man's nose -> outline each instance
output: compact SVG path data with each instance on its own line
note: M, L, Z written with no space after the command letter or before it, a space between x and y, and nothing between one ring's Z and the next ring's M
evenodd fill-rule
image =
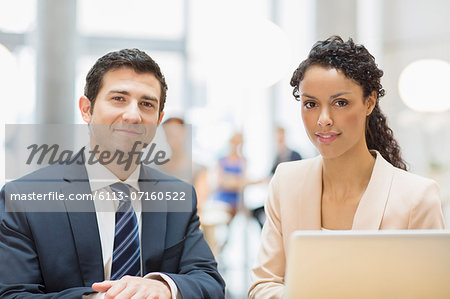
M142 120L140 113L139 105L138 101L133 100L126 106L125 110L122 115L122 119L123 119L125 123L132 123L130 124L136 123L140 123Z

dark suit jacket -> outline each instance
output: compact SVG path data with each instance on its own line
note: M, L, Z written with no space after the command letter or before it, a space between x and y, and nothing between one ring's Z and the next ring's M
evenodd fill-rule
M56 207L63 212L12 212L5 212L5 203L10 193L31 193L37 189L41 192L57 191L66 194L91 194L85 166L81 165L54 165L41 169L3 187L0 196L0 297L47 298L80 298L83 294L92 293L91 284L104 280L104 273L101 246L93 201L78 202L72 201L51 202L52 207ZM152 201L143 201L142 224L142 251L143 273L162 272L172 278L183 298L224 298L224 282L218 272L214 258L199 228L199 219L196 213L196 201L195 192L191 186L148 167L142 166L139 181L141 191L165 192L171 188L166 182L177 182L177 186L192 191L192 201L188 202L191 206L188 212L172 212L176 207L177 202L162 202L166 209L161 210L161 205L155 208L160 212L148 212L154 210ZM76 212L82 208L88 212Z

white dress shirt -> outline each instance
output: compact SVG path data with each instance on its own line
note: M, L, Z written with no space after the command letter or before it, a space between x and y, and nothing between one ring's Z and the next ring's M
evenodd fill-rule
M124 181L119 180L112 172L100 163L85 163L89 180L91 191L93 195L99 233L101 244L104 269L104 279L109 280L111 276L111 272L113 253L115 230L115 213L119 204L119 200L114 200L114 193L109 186L114 183L121 182L130 186L130 194L136 192L140 191L138 182L141 166L140 164L128 178ZM176 285L170 277L162 273L156 272L145 274L144 278L148 278L163 279L170 287L172 299L176 299L181 298ZM142 229L141 220L142 209L140 200L132 200L132 205L137 217L139 234L140 246L142 249L141 240ZM94 293L82 297L91 299L104 298L105 293ZM142 260L142 253L141 256L141 273L143 273ZM131 196L131 198L139 198L137 197Z

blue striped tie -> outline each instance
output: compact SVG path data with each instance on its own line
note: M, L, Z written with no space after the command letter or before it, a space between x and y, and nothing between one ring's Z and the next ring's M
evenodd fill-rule
M139 233L137 219L130 201L130 190L128 186L122 183L116 183L111 185L110 186L111 190L116 193L116 198L121 199L115 215L115 233L112 265L111 276L111 280L117 280L126 275L140 276L140 258Z

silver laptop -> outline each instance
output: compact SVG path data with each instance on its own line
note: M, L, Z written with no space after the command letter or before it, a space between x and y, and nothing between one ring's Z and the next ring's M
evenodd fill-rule
M450 232L430 230L410 231L298 231L293 234L288 255L286 279L286 299L309 298L417 298L450 298Z

